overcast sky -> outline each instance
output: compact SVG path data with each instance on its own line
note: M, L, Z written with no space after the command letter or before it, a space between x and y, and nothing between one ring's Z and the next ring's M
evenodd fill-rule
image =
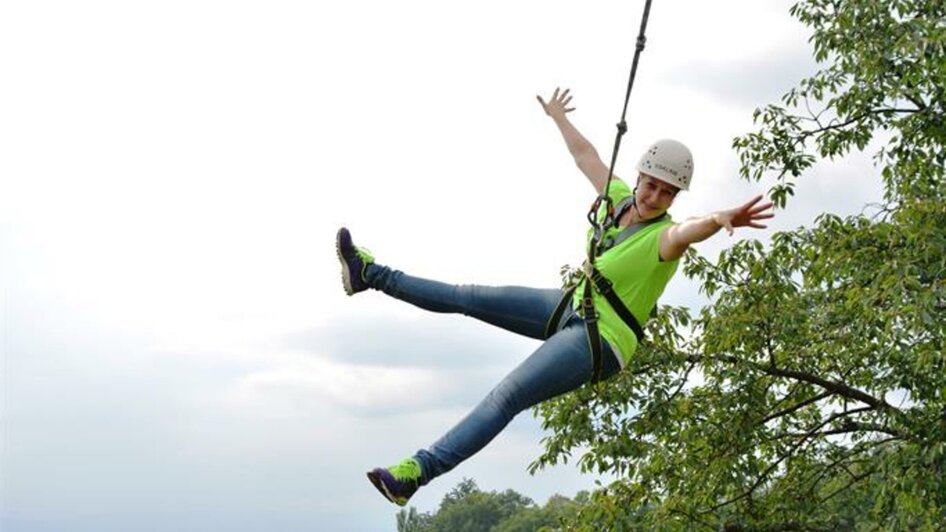
M395 530L394 508L363 477L371 467L390 464L438 438L538 344L460 317L427 314L377 293L344 296L332 239L342 224L381 261L408 272L450 282L557 286L560 265L580 263L592 189L574 166L555 127L534 98L559 86L572 88L577 110L569 116L604 155L610 155L643 2L358 1L346 2L167 0L161 2L12 0L0 3L0 249L2 384L0 399L0 528L5 532L64 531L364 531ZM617 172L630 176L640 151L658 137L678 137L695 152L695 184L670 209L677 220L736 205L771 185L740 182L731 138L750 130L752 108L770 102L813 69L805 29L789 17L785 0L655 1ZM481 453L421 491L410 501L422 511L435 510L445 492L469 476L486 490L514 489L538 501L595 486L571 464L529 476L525 468L541 452L539 423L526 412ZM869 157L858 156L819 166L801 181L796 199L763 231L736 234L756 238L808 223L820 212L853 213L881 195ZM681 274L666 290L663 303L696 306L704 300ZM721 234L698 249L710 257L735 241Z

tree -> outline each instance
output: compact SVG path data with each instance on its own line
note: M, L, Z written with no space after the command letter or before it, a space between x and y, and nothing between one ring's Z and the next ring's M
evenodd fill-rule
M476 532L489 531L510 517L535 504L531 500L510 489L502 493L490 492L482 492L472 479L464 479L444 497L437 512L433 515L423 514L419 515L413 507L408 511L403 510L397 515L399 532L410 530L418 532L437 532L441 531L462 532ZM416 527L411 529L408 525ZM403 529L401 523L405 524Z
M579 508L579 503L560 495L555 495L550 498L544 507L533 506L525 508L497 525L491 532L529 532L544 531L551 532L560 529L561 524L576 514Z
M406 510L402 510L396 515L398 532L428 532L430 529L430 523L431 517L428 513L421 514L417 512L416 508L413 506Z
M580 492L574 501L559 495L552 496L544 507L539 507L530 499L512 490L483 492L472 479L464 479L444 497L437 512L433 514L419 514L414 507L400 511L397 515L398 532L534 532L539 531L552 532L561 529L561 523L574 517L581 505L588 500L588 492Z
M814 55L821 69L785 94L780 103L755 110L757 130L733 141L747 180L775 179L769 196L781 207L788 205L796 182L819 160L838 158L873 141L884 144L874 157L885 192L883 204L864 214L842 218L825 212L811 227L775 234L768 246L748 241L737 244L713 262L690 252L683 273L698 280L713 302L692 316L686 308L665 308L648 326L648 339L616 380L550 401L537 409L550 433L533 469L568 460L578 448L588 448L579 458L581 469L619 475L620 480L594 494L574 525L577 530L632 528L636 522L657 529L798 530L875 529L934 530L946 523L946 190L946 4L940 0L802 0L790 12L811 30Z

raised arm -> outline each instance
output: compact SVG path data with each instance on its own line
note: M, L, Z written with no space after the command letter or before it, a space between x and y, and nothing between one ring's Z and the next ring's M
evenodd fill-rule
M717 212L706 216L689 219L679 224L672 225L661 234L660 241L660 257L666 261L675 260L681 257L690 245L707 239L725 227L731 236L735 227L765 228L766 226L758 223L759 220L771 218L775 215L770 210L773 203L765 203L761 205L756 205L761 199L763 195L759 195L741 206L731 209Z
M551 117L559 129L569 151L573 157L577 166L586 176L599 194L603 193L607 181L609 169L601 160L596 149L575 127L565 115L575 109L567 107L572 98L569 94L570 89L565 89L562 93L557 87L547 104L538 94L537 98L547 115Z

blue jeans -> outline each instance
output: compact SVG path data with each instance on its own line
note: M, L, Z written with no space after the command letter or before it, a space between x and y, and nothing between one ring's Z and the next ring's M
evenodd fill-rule
M582 318L569 309L562 319L558 331L549 338L545 338L545 325L564 293L558 289L539 289L513 286L493 287L474 285L453 285L414 277L381 265L370 264L365 272L369 286L426 310L443 313L461 313L521 335L544 341L537 349L499 383L468 415L427 449L421 449L413 456L422 464L422 485L449 471L487 445L519 413L546 400L576 389L590 380L592 369L591 355ZM602 341L602 379L611 378L620 368L616 357L606 341Z

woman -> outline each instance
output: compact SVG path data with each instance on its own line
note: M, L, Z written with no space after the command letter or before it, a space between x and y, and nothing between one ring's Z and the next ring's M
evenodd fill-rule
M355 246L347 229L341 227L336 238L345 292L350 295L372 288L433 312L461 313L531 338L544 340L540 347L499 383L473 411L427 449L422 449L392 467L372 469L367 475L375 487L389 500L403 507L419 487L442 475L483 448L520 412L550 398L576 389L592 378L592 355L583 318L578 313L581 290L576 290L574 302L547 335L546 327L563 294L562 290L504 286L453 285L417 278L376 263L366 251ZM735 227L763 228L759 220L773 217L770 203L758 205L761 195L740 206L676 224L665 215L680 190L688 190L693 171L692 155L684 145L674 140L659 140L640 157L635 190L615 177L608 188L609 195L619 208L614 221L604 232L605 251L596 257L594 265L613 285L614 291L639 323L644 323L688 247L708 238L724 227L731 235ZM568 120L570 92L556 89L548 103L536 96L547 115L554 119L575 162L600 195L606 188L609 171L594 148ZM616 375L636 349L638 338L604 298L595 292L594 300L601 340L601 380Z

